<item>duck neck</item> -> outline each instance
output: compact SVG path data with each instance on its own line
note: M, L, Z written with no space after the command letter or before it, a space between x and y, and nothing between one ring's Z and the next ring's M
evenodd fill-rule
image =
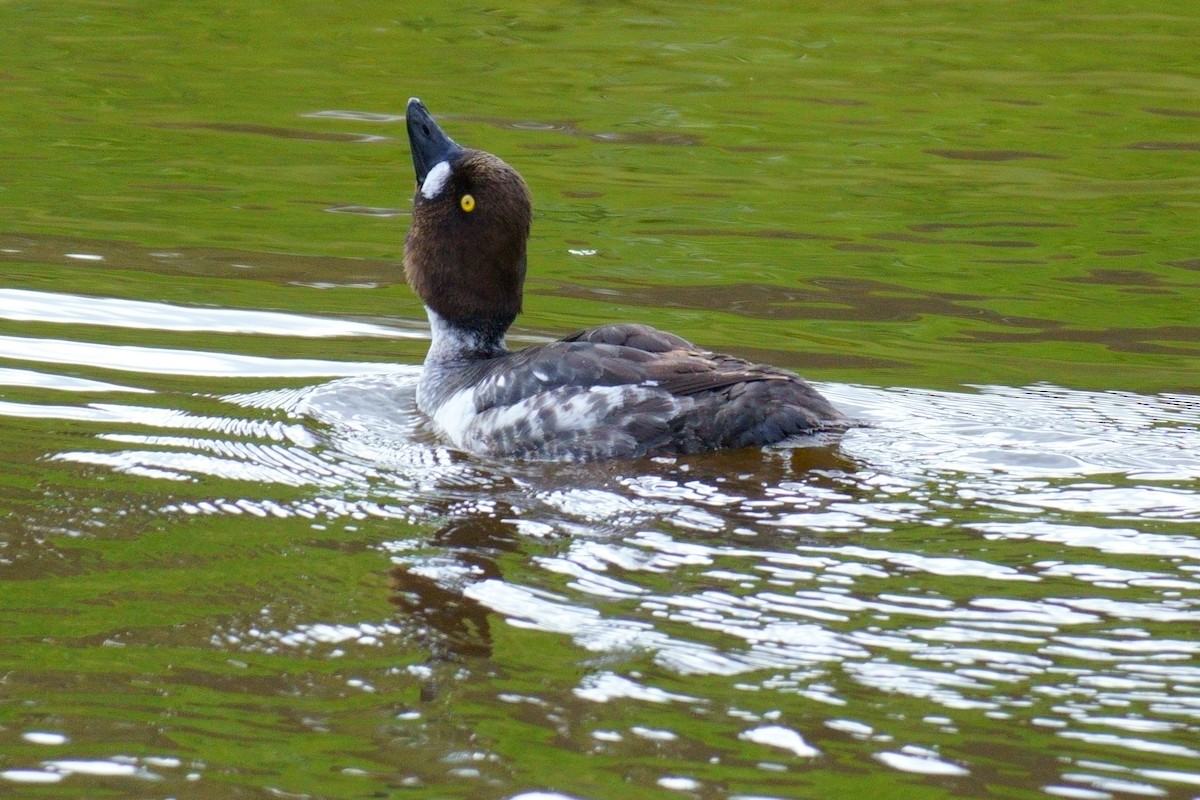
M481 317L447 318L427 306L426 311L430 323L432 340L426 359L426 365L459 363L493 358L508 352L504 346L504 336L514 318L487 318Z

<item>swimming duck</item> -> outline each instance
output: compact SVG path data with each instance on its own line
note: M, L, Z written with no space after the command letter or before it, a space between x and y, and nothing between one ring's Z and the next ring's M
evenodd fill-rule
M417 406L456 448L487 457L561 461L581 461L680 454L765 445L818 432L845 429L849 421L804 380L789 371L707 351L675 335L640 324L620 323L581 330L555 342L509 352L503 336L521 311L532 211L531 195L521 175L495 155L458 145L437 125L419 98L408 101L406 119L416 180L413 210L403 258L407 280L426 307L433 337L416 392Z

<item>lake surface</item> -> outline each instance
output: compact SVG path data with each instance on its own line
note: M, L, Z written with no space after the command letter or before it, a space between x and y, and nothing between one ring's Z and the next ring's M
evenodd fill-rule
M26 798L520 798L530 800L842 798L1200 798L1200 105L1195 6L891 3L812 7L641 3L481 6L118 3L0 5L0 70L7 110L0 132L0 797ZM681 458L571 466L490 462L448 450L413 405L429 328L398 267L413 185L402 109L419 95L456 140L498 153L525 174L536 204L525 312L509 341L515 348L607 321L646 321L708 346L799 370L863 426L832 442Z

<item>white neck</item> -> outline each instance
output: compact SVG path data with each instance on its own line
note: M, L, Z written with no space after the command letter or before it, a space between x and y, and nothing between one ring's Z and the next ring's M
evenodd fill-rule
M495 332L484 329L466 326L448 320L427 306L426 311L430 323L431 335L431 344L425 361L426 365L494 357L505 352L502 331L498 336Z

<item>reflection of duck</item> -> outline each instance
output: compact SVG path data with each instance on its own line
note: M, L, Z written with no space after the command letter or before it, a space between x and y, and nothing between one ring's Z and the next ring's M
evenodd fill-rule
M491 514L450 520L433 535L430 542L436 549L434 554L405 556L391 571L394 593L391 598L397 609L411 620L410 628L436 661L458 661L476 657L490 657L493 644L489 621L492 611L469 597L466 590L470 585L486 580L503 578L496 560L501 553L517 550L512 528Z
M408 103L407 124L417 181L412 222L406 241L404 264L409 283L426 305L433 337L417 393L418 406L457 447L481 455L567 461L696 452L770 444L798 435L845 428L848 420L799 376L783 370L705 351L678 337L640 324L618 324L583 330L560 341L511 353L502 344L505 333L520 311L532 210L528 189L518 173L493 155L459 146L440 129L421 102L414 98Z

